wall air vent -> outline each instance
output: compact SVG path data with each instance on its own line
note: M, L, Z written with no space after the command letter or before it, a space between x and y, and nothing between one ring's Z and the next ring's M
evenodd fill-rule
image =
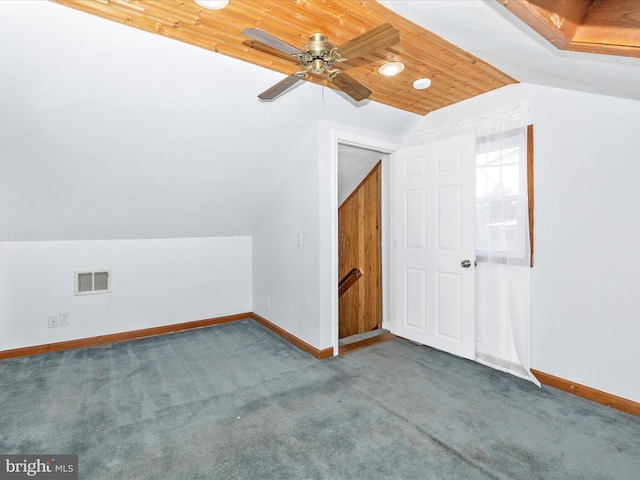
M110 292L110 270L101 270L97 271L75 271L75 279L74 283L75 287L75 295L81 295L107 293Z

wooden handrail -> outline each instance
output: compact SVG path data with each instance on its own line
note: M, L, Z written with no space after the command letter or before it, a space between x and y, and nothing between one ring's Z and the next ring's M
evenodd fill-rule
M343 295L363 274L363 272L360 268L354 267L351 271L346 274L339 282L338 289L339 297Z

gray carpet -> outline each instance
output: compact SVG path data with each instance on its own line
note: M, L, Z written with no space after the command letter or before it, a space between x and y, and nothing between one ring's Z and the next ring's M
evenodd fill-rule
M597 479L634 479L640 477L640 419L553 389L540 389L525 381L437 351L395 340L320 362L294 347L250 319L213 327L133 341L0 362L0 453L78 454L80 479Z

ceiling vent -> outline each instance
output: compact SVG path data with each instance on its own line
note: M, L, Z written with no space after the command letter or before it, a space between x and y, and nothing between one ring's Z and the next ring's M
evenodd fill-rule
M74 284L75 288L75 295L81 295L107 293L110 292L110 270L100 270L98 271L76 271Z

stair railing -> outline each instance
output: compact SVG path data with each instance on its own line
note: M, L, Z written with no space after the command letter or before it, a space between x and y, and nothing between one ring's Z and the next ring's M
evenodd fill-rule
M359 268L355 267L347 273L339 282L338 287L338 291L339 297L343 295L363 274L363 271Z

